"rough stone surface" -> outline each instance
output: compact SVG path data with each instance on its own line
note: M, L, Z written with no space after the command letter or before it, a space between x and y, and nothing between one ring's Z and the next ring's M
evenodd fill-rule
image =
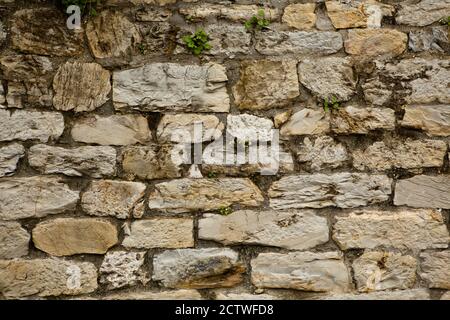
M205 19L215 17L229 20L239 22L244 22L249 19L253 16L256 15L261 8L255 5L237 5L233 4L229 5L213 4L207 3L209 4L204 4L194 5L187 7L180 8L180 13L185 16L190 17L190 19ZM279 9L271 8L264 8L265 18L270 21L276 20L280 15Z
M12 112L0 109L0 141L6 141L19 140L23 141L30 140L38 140L41 142L46 142L50 139L57 139L62 135L64 128L64 119L62 114L53 112L26 111L18 110Z
M300 31L291 32L287 31L278 31L272 30L270 31L256 34L256 40L255 47L256 51L264 55L282 56L290 54L299 55L326 55L338 52L343 46L343 40L340 33L336 32Z
M149 208L154 210L157 209L162 211L174 213L194 211L199 210L210 211L229 206L233 204L239 204L245 206L256 206L262 203L263 199L261 192L251 180L238 178L221 178L219 179L181 179L155 184L155 190L149 195Z
M261 110L268 109L285 105L300 95L299 90L298 77L296 71L296 66L297 62L294 60L283 60L279 61L271 60L249 60L241 62L239 80L233 88L233 93L236 103L240 109Z
M405 205L410 207L425 208L435 208L450 209L450 195L448 191L450 187L450 175L442 175L434 176L418 175L408 179L398 180L395 187L395 191L394 204L397 206Z
M20 223L14 222L0 222L0 259L7 259L18 258L22 256L28 255L28 252L30 237L29 233L21 227Z
M229 112L230 103L226 88L227 77L225 68L219 64L193 65L181 65L173 63L153 63L134 69L113 72L113 99L115 108L119 110L128 108L139 109L144 111L193 112ZM150 73L152 78L147 78Z
M10 144L3 147L0 147L0 177L9 176L14 174L17 168L19 161L25 154L25 148L21 144L15 143Z
M55 92L53 99L53 104L56 109L65 111L74 110L75 112L90 111L94 110L104 104L108 99L108 95L111 89L110 78L110 73L99 65L94 63L67 62L58 69L53 81L53 88Z
M395 112L393 109L385 108L360 108L352 106L347 106L334 112L331 121L331 129L334 133L343 134L366 134L374 130L384 130L393 131L395 128L396 117L395 119Z
M404 141L394 140L387 143L382 141L376 142L365 149L353 152L353 166L360 171L368 170L377 171L389 170L395 168L410 169L436 167L442 167L444 163L444 158L447 153L447 145L444 141L434 140L408 140Z
M270 253L262 253L256 258L251 261L252 271L252 283L259 288L278 288L322 292L345 292L349 290L350 286L350 281L349 272L346 267L341 256L338 252L324 252L320 253L306 252L293 252L288 254Z
M408 36L404 33L393 29L385 29L381 30L375 29L351 29L348 34L348 38L345 42L345 49L348 54L361 56L367 59L380 58L389 58L397 56L403 53L407 47Z
M319 109L313 109L305 108L293 114L286 123L281 126L280 131L280 136L310 135L316 135L325 134L330 131L330 115L323 110Z
M230 287L236 285L242 281L241 273L245 270L244 266L238 262L238 253L230 249L214 248L208 248L206 249L179 249L172 251L166 251L154 257L153 266L153 281L161 281L163 286L171 288L201 288Z
M343 144L335 142L332 137L326 136L315 138L314 143L308 137L304 138L303 143L299 148L296 154L299 162L304 163L309 163L312 170L319 171L325 168L336 168L342 166L350 159L347 150Z
M91 218L58 218L39 223L32 231L32 236L35 247L54 256L66 256L85 253L92 254L105 254L109 248L115 245L118 241L118 235L116 227L108 221Z
M120 11L101 10L103 11L97 16L89 20L86 26L86 35L90 49L95 58L103 64L116 64L122 59L127 60L132 51L133 47L142 41L142 38L136 26L129 21Z
M403 209L405 210L387 212L371 210L363 210L349 214L348 216L336 216L337 221L333 227L333 238L343 250L358 248L364 248L371 249L379 246L406 249L447 248L450 237L441 213L429 209L425 210Z
M64 14L55 8L35 8L33 9L25 9L16 11L13 16L11 30L11 39L13 48L20 51L40 55L71 56L79 55L82 51L82 33L66 28L66 18Z
M60 173L69 176L74 176L78 177L85 176L96 178L106 177L115 175L116 169L116 153L115 149L111 147L96 146L88 146L69 149L38 144L31 147L28 153L28 161L30 166L45 174Z
M429 283L430 288L437 288L450 290L450 272L449 268L450 260L450 250L444 250L446 251L432 252L423 252L420 256L422 260L421 267L421 271L420 276Z
M106 255L99 270L100 274L99 282L106 284L109 288L114 289L135 285L139 283L146 284L149 280L143 268L145 260L145 252L110 251Z
M423 130L427 135L434 136L450 136L450 105L440 105L424 106L417 105L419 106L405 106L405 114L400 124L405 127Z
M374 292L363 294L351 294L333 295L324 297L319 300L430 300L430 296L429 292L425 289L411 289L409 290L405 290L383 291Z
M447 52L450 45L449 41L448 26L432 26L434 27L411 31L409 34L409 40L408 44L410 49L415 52L431 51L442 52Z
M206 54L215 56L220 55L224 55L233 59L235 55L248 53L251 49L251 44L252 38L251 33L247 32L241 25L213 24L204 29L210 38L209 44L213 47Z
M54 259L38 259L26 260L22 259L16 260L0 260L0 293L9 299L15 299L30 296L37 296L42 297L64 295L76 295L90 293L97 289L97 270L93 263L85 262L81 262L70 261L53 258Z
M391 252L381 251L367 251L353 262L353 268L358 290L364 292L397 289L407 289L413 287L416 277L417 262L414 257Z
M272 141L273 135L273 123L270 119L255 116L248 114L242 114L238 115L227 115L227 133L236 138L240 141Z
M115 115L104 117L95 115L90 117L83 118L75 122L71 131L71 135L75 141L87 143L93 143L103 145L127 145L139 143L141 144L145 144L151 140L151 133L149 129L147 120L145 117L138 115Z
M396 22L399 24L404 24L414 26L425 26L434 23L442 18L450 15L450 0L422 0L417 3L413 4L409 3L402 5L396 15Z
M104 300L166 300L170 301L175 300L202 300L202 296L197 290L185 289L178 290L152 291L139 291L123 292L109 295L98 298Z
M282 17L282 21L289 26L301 30L307 30L313 28L316 22L317 18L315 12L316 4L312 3L306 4L293 4L289 5L284 9L284 13Z
M7 220L13 220L33 217L36 218L43 217L50 214L55 214L74 209L79 199L79 192L71 190L65 183L61 182L59 178L49 177L38 177L4 178L0 179L0 219Z
M312 211L261 211L259 212L247 210L233 212L230 216L222 216L215 214L206 214L199 222L199 239L218 241L226 245L239 244L264 245L284 248L292 250L303 250L328 242L328 225L325 217L321 217Z
M157 132L157 137L158 141L163 142L192 143L199 143L207 141L211 141L221 136L225 125L214 115L190 114L168 114L163 116L158 125Z
M82 194L81 205L83 209L87 214L95 216L112 216L121 219L125 219L131 217L139 204L142 202L146 188L145 184L138 182L132 182L108 180L98 180L92 182L88 189Z
M343 208L349 208L369 205L387 201L391 192L391 179L384 175L372 175L352 173L335 173L333 174L293 175L283 177L271 185L268 192L270 199L270 206L275 209L282 210L292 208L322 208L332 206Z
M178 147L164 144L164 145L152 145L140 147L127 147L122 154L122 164L124 172L131 178L136 177L143 179L153 179L176 178L181 176L180 165L182 162L182 157L177 156L182 150Z
M132 222L130 229L130 234L126 236L122 244L124 247L131 248L186 248L194 246L193 230L194 226L193 220L190 218L153 218L155 219L144 220Z
M311 60L310 59L304 60L298 65L298 71L300 82L314 94L323 100L327 99L331 100L333 97L339 101L348 101L354 95L356 87L356 81L350 60L348 58L330 57Z

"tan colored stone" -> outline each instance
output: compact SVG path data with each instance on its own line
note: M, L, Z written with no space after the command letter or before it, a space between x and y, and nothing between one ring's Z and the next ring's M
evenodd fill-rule
M353 29L348 31L348 38L344 43L345 49L348 54L360 56L366 59L381 58L379 57L388 58L395 57L403 53L407 47L408 36L404 33L393 29Z
M227 216L222 216L215 214L205 214L203 218L199 220L199 239L216 241L228 245L240 245L244 244L272 246L295 250L301 250L308 249L327 242L329 230L326 218L318 216L315 212L306 210L302 211L273 211L269 210L261 211L239 210Z
M251 260L252 269L251 278L254 285L259 288L295 289L305 291L328 292L347 292L350 288L350 278L349 273L340 253L336 252L322 252L318 253L308 252L292 252L287 254L271 253L260 253L257 258Z
M9 176L14 174L17 168L19 160L25 155L25 148L21 144L15 143L10 144L3 147L0 147L0 177Z
M316 7L316 3L310 3L306 4L293 4L289 5L284 9L284 13L282 19L282 21L291 27L301 30L307 30L313 28L316 22L317 18L314 12Z
M442 295L440 299L441 300L450 300L450 291L448 291Z
M297 62L293 60L284 60L280 61L268 60L250 60L241 62L239 82L233 87L233 94L239 109L262 110L278 107L285 105L300 95L296 67Z
M450 289L450 250L444 250L446 251L430 252L423 252L420 256L422 260L421 267L421 271L420 276L429 283L430 288Z
M76 121L72 128L71 133L74 140L79 142L100 144L101 145L127 145L139 143L141 144L145 144L151 140L151 133L149 129L147 119L142 116L129 114L131 115L113 115L104 117L96 115L80 119Z
M379 246L406 249L447 248L450 237L441 213L434 210L424 210L405 209L397 211L390 211L362 210L353 212L347 216L336 216L337 221L333 227L333 238L343 250L358 248L366 248L371 249Z
M412 288L416 280L417 261L414 257L386 251L367 251L353 262L353 267L357 288L361 292L365 292L396 289L405 289Z
M411 289L409 290L404 290L382 291L374 292L363 294L347 294L335 295L327 296L319 298L319 300L430 300L430 294L427 289Z
M132 222L129 235L126 235L122 245L127 248L183 248L194 247L193 229L194 227L193 219L189 218L155 218Z
M239 204L245 206L259 206L263 201L263 197L260 190L250 179L234 178L222 178L218 179L183 179L173 180L156 184L155 189L149 196L149 208L154 210L157 209L165 212L176 213L195 211L199 210L208 211L214 210L234 204Z
M58 214L68 210L72 210L75 208L79 198L79 192L71 190L60 178L35 176L36 177L6 178L0 179L0 219L5 220L14 220L28 218L39 218L51 214Z
M179 10L181 14L192 19L205 19L215 17L222 19L225 19L233 21L245 22L253 16L258 14L259 10L264 10L265 18L270 21L273 21L279 18L280 14L278 9L266 7L262 8L256 5L244 5L228 4L224 5L207 3L204 4L194 5L183 7Z
M26 230L21 227L20 223L14 222L0 222L0 259L8 259L17 258L23 256L28 255L28 252L30 236Z
M374 130L384 130L393 131L395 128L396 119L394 110L389 108L360 108L352 106L346 106L346 107L335 110L331 118L331 129L334 133L343 134L366 134Z
M118 241L118 233L116 227L108 221L92 218L58 218L40 223L32 230L32 236L34 244L38 249L55 256L67 256L77 254L105 254L109 248L115 245Z
M180 154L184 154L182 146L173 146L166 144L160 145L152 144L141 147L127 147L122 153L122 164L124 172L131 178L137 177L143 179L157 179L176 178L181 176L181 166L183 158Z
M100 277L99 282L107 285L109 289L115 289L127 286L132 286L140 283L144 285L150 280L147 275L143 267L145 262L145 252L110 251L105 256L99 271L100 271Z
M170 301L175 300L202 300L202 296L197 290L185 289L178 290L154 291L136 291L119 293L107 295L108 296L99 297L99 299L104 300L166 300Z
M97 289L97 270L93 263L70 261L53 258L54 259L12 260L6 261L0 259L0 293L9 299L15 299L30 296L37 296L41 297L65 295L75 295L91 293Z
M311 109L305 108L293 114L288 121L281 126L280 133L281 136L310 135L319 135L328 133L330 129L330 115L321 109Z
M112 216L121 219L131 218L136 207L145 200L143 199L146 188L145 184L138 182L133 182L109 180L96 180L91 182L91 184L87 190L82 194L81 205L83 209L87 214L95 216Z
M302 163L308 163L311 168L315 171L319 171L325 168L336 168L344 165L350 158L346 148L343 144L335 142L333 138L328 136L323 136L315 139L313 144L309 137L304 138L303 143L298 149L297 153L296 153L298 161Z
M99 65L94 63L67 62L58 69L53 81L53 88L55 92L53 99L53 104L56 109L64 111L74 110L75 112L92 111L104 104L108 99L108 95L111 90L110 77L110 73Z
M405 106L405 114L403 120L399 123L405 127L423 130L428 136L450 136L450 105L418 106Z

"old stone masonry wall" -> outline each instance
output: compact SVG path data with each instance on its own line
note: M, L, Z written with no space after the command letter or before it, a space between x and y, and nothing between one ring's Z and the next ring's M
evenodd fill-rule
M342 0L338 1L304 0L231 1L161 0L103 0L94 10L85 9L80 29L68 29L62 0L0 0L0 298L5 299L27 298L96 299L450 299L450 253L449 246L450 178L449 165L450 109L450 53L449 34L450 0ZM253 131L266 138L271 129L280 129L280 167L275 175L261 175L264 164L225 164L208 157L199 165L190 165L172 156L182 144L222 149L211 141L225 133L242 142L242 136ZM184 37L202 29L210 40L197 57L186 46ZM203 123L203 133L191 140L195 123ZM181 129L188 134L175 135Z

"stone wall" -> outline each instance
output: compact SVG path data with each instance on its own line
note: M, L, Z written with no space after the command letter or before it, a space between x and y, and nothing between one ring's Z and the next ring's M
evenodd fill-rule
M449 216L450 204L449 140L450 134L450 51L448 26L438 21L450 15L450 0L424 0L296 1L104 0L95 14L83 17L82 29L70 30L66 27L67 16L56 0L0 0L0 288L1 298L162 299L448 299L450 286ZM213 161L191 166L171 156L181 144L191 142L192 126L201 121L205 131L192 142L206 147L225 132L238 139L244 132L258 132L260 137L274 128L280 129L282 159L277 175L260 175L261 165L226 165ZM212 48L197 58L187 50L181 37L201 28L209 35ZM262 30L247 31L243 23L258 13L262 7L270 26ZM339 102L325 111L324 100ZM180 128L189 134L174 135Z

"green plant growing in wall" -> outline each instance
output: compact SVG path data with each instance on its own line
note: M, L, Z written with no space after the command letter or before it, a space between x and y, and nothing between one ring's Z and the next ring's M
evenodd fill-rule
M207 177L212 179L217 177L217 173L215 172L211 172L213 171L207 173Z
M445 17L438 21L442 24L445 25L450 26L450 16L446 17Z
M139 43L138 45L137 43L137 48L141 55L145 55L147 51L145 44L141 43Z
M233 214L233 210L229 207L220 207L218 210L219 214L224 215L222 216L227 216L231 214L232 212Z
M323 106L325 112L331 111L333 110L337 110L340 108L340 104L336 97L334 96L332 96L330 100L328 97L324 99Z
M254 15L244 23L245 28L249 31L251 31L255 30L260 31L267 28L269 26L270 22L265 17L265 13L263 9L259 9L257 15Z
M209 44L209 37L207 33L202 29L198 29L194 34L183 36L182 39L184 42L186 46L193 54L197 56L201 54L205 51L209 50L213 47Z
M82 14L86 13L90 16L94 16L98 15L96 7L100 4L101 0L61 0L61 2L65 9L70 6L73 5L79 6Z

